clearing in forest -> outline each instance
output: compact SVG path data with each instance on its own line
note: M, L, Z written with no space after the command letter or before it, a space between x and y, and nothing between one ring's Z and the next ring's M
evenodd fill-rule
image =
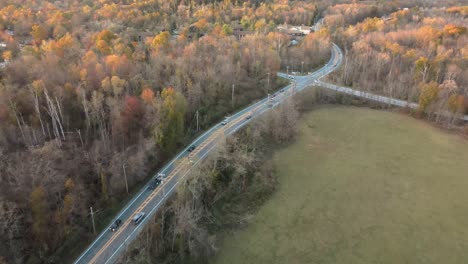
M302 117L299 135L296 141L288 147L277 152L274 156L279 178L279 188L258 212L246 229L226 238L214 263L256 263L282 264L287 263L360 263L465 263L468 259L468 142L457 136L448 134L423 122L400 114L354 107L330 106L306 114Z

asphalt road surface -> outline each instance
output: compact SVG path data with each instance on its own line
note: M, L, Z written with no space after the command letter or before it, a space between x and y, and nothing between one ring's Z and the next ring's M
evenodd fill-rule
M374 94L367 92L362 91L327 83L320 81L314 83L321 87L341 93L352 95L357 97L364 98L368 100L378 102L389 105L401 107L405 107L413 109L419 108L419 104L389 97ZM454 114L446 111L441 113L439 114L450 117ZM464 121L468 121L468 115L461 115L458 117Z
M191 143L160 171L152 178L156 178L159 173L165 174L164 182L154 190L149 189L146 184L120 212L109 225L77 259L74 263L78 264L91 263L107 264L116 262L125 249L138 235L148 221L174 191L178 184L189 174L191 169L204 159L222 138L232 134L263 113L275 107L296 92L317 83L317 79L328 74L342 63L342 51L333 43L331 57L327 64L320 69L309 75L291 77L283 73L277 73L281 77L287 78L292 82L279 91L251 105L231 116L225 125L218 123ZM138 212L144 212L147 216L138 224L132 223L132 219ZM117 218L122 220L121 226L114 232L110 231L110 226ZM197 146L191 153L187 151L190 146Z

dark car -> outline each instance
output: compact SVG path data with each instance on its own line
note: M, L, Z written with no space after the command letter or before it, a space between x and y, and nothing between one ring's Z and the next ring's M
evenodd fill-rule
M113 233L114 232L121 226L122 222L120 219L118 219L111 225L110 229Z
M252 115L249 115L245 118L248 120L250 120L252 117Z
M148 188L152 190L156 189L161 183L163 181L159 178L155 178L155 179L151 181L148 187Z
M193 145L189 147L187 151L190 152L194 151L196 147L197 146Z

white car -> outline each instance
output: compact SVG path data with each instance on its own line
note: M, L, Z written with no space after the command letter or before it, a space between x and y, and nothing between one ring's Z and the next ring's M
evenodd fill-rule
M227 117L221 122L221 126L222 124L223 126L227 124L229 120L229 118Z
M136 226L138 224L143 220L144 216L145 218L145 214L144 212L140 212L134 216L132 220Z

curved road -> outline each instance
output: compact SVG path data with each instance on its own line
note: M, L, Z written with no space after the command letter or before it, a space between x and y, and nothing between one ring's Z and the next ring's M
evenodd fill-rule
M135 239L148 221L161 206L163 203L185 176L189 174L191 169L206 157L220 139L232 134L255 118L279 104L296 92L302 90L316 82L316 80L328 74L341 64L342 60L342 52L334 43L332 47L331 57L327 64L320 69L311 74L304 76L296 76L292 83L282 89L271 96L273 98L265 98L251 105L231 116L227 124L223 125L219 123L215 125L191 143L189 146L196 146L195 150L188 152L188 147L181 152L159 172L155 176L162 172L166 176L162 184L154 190L150 190L146 186L139 191L135 196L120 212L113 220L111 224L117 219L121 219L123 224L114 232L110 232L110 225L106 228L80 256L76 259L75 264L94 263L104 264L116 262L119 256L122 254L129 243ZM132 222L132 218L139 212L143 212L147 215L137 226ZM282 73L278 73L278 77L289 78L286 74ZM270 104L268 104L269 99L272 99Z

